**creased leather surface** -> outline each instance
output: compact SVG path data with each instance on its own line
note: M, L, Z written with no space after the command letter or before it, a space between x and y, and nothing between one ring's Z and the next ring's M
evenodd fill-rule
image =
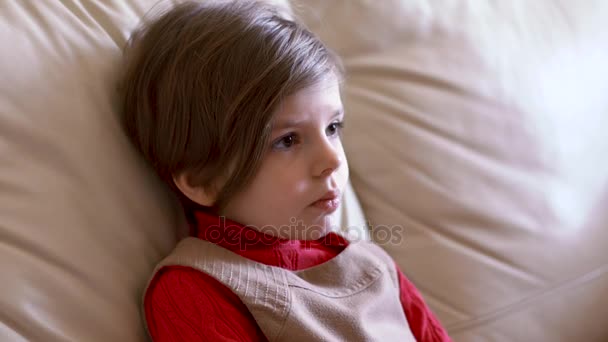
M0 37L3 47L0 59L1 88L0 109L0 265L3 275L0 297L0 341L142 341L145 336L139 313L139 298L148 275L154 265L175 244L174 229L179 219L171 198L130 146L120 127L115 89L120 72L121 51L129 32L153 1L66 1L5 1L0 3Z
M372 227L386 226L395 228L391 238L383 238L383 245L422 292L456 341L608 341L608 252L608 135L604 134L608 118L608 5L601 1L514 1L492 2L439 0L398 1L295 0L294 11L332 47L344 56L347 78L344 89L347 118L345 145L351 168L352 181Z

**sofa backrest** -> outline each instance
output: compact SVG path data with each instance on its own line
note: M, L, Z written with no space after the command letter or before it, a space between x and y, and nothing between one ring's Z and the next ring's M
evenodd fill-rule
M140 300L144 286L155 264L170 251L176 241L176 227L184 227L183 217L174 199L131 146L120 124L116 86L121 73L122 49L131 32L150 9L159 10L176 2L167 0L63 0L59 1L0 1L0 161L0 268L2 275L0 290L0 341L144 341L146 336L140 315ZM271 0L287 9L288 5L282 0Z
M416 285L456 341L608 341L608 252L608 31L608 3L604 1L537 0L533 1L421 0L352 1L348 0L293 0L292 7L327 44L343 56L347 75L344 88L346 115L344 143L351 167L351 178L372 228L372 237L388 251Z

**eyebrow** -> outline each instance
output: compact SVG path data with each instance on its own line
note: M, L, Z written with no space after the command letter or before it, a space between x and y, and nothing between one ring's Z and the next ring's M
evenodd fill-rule
M280 130L288 128L297 127L302 126L305 121L284 120L286 121L279 122L278 124L272 126L272 130ZM342 108L340 109L335 111L333 115L331 116L330 120L332 120L344 114L344 109Z

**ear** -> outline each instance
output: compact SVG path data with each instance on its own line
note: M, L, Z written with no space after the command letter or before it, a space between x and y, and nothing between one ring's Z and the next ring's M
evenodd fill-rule
M207 189L202 186L194 186L190 184L188 174L184 172L178 175L173 175L173 181L179 190L192 201L199 204L203 206L212 207L216 200L217 193L211 189Z

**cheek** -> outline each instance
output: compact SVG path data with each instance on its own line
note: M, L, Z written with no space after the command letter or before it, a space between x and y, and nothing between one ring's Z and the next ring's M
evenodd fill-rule
M348 160L346 156L345 152L342 145L340 145L340 150L342 162L341 169L344 169L339 172L346 174L346 178L348 178L349 173L349 169Z
M253 184L252 190L259 195L263 194L267 195L264 201L276 202L277 205L283 202L287 203L292 198L299 193L304 191L306 187L303 176L304 168L296 163L289 165L278 162L273 163L271 159L260 171Z
M299 167L294 167L284 168L279 175L277 175L271 180L274 190L283 197L277 199L280 201L290 202L291 199L297 199L300 195L305 193L310 185L308 177L307 178L304 165Z
M342 166L344 169L343 173L344 172L347 178L348 178L349 174L349 167L348 163L346 159L346 158L345 156L344 162Z
M343 165L341 167L342 170L340 170L340 176L343 187L343 188L345 187L347 182L348 182L349 176L349 167L347 162L345 161Z

